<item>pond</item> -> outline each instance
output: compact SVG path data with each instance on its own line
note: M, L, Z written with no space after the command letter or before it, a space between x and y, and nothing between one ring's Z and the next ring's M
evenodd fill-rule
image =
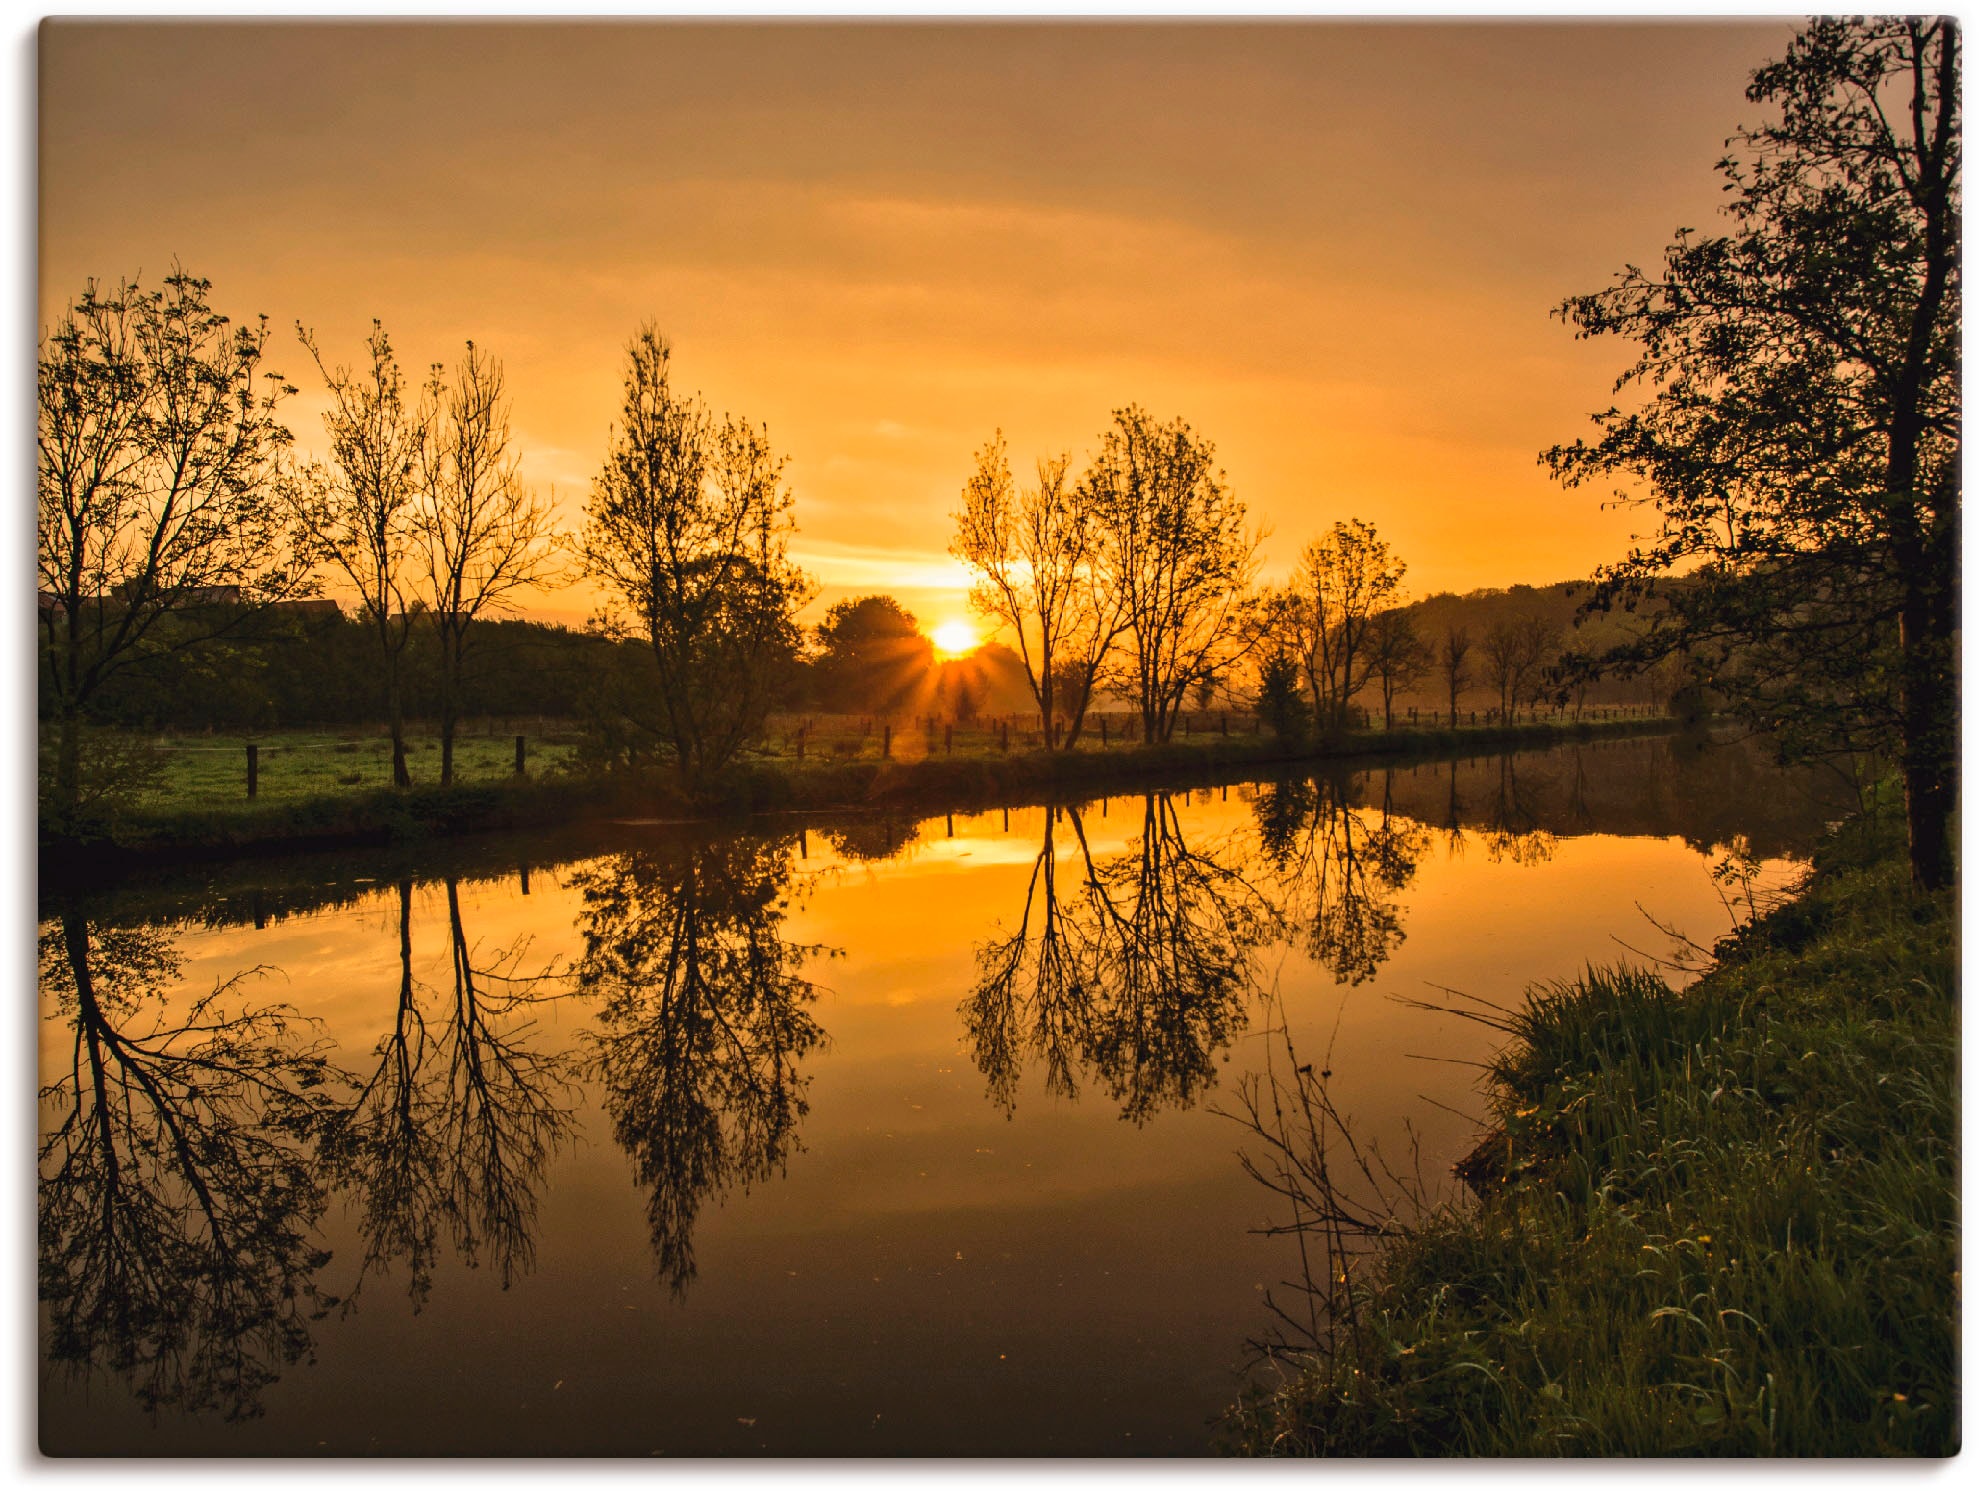
M1280 1200L1246 1173L1245 1097L1272 1063L1319 1062L1358 1138L1437 1198L1480 1129L1479 1067L1502 1037L1464 1013L1596 964L1667 956L1675 932L1710 945L1745 889L1711 874L1735 844L1760 864L1756 895L1792 880L1795 860L1853 801L1837 778L1776 770L1751 746L1640 740L934 817L759 820L746 832L659 823L226 867L41 905L41 1448L51 1455L1115 1455L1208 1453L1299 1264Z

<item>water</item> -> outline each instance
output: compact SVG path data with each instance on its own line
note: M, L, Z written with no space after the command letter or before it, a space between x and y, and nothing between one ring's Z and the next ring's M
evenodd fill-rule
M234 867L42 906L42 1449L51 1454L1053 1455L1205 1453L1297 1264L1290 1240L1258 1233L1285 1210L1238 1162L1261 1146L1233 1116L1268 1059L1320 1062L1358 1135L1437 1195L1476 1132L1478 1070L1497 1034L1436 1005L1515 1001L1527 983L1672 950L1664 926L1706 944L1731 925L1710 868L1737 838L1761 861L1764 894L1849 800L1824 777L1776 772L1751 751L1642 740L1456 763L928 818L774 823L748 835L661 824Z

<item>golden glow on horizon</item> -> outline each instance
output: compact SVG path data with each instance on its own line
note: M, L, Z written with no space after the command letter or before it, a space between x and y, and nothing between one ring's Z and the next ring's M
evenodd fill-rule
M819 583L811 620L839 599L886 592L924 618L962 615L971 578L946 551L973 450L1002 428L1022 480L1036 457L1066 451L1081 469L1114 408L1133 401L1204 433L1265 539L1264 578L1282 579L1302 544L1336 518L1367 517L1407 562L1412 594L1581 576L1627 549L1636 520L1604 490L1564 492L1535 460L1608 403L1623 348L1575 342L1550 308L1661 252L1676 224L1710 227L1720 196L1712 165L1741 121L1759 122L1742 94L1750 69L1781 51L1794 22L1100 24L124 22L55 19L38 32L40 321L50 324L90 277L158 276L175 260L212 281L215 307L239 321L269 315L270 366L302 389L283 411L302 454L324 454L321 385L293 337L299 321L347 360L379 316L409 372L473 339L505 360L525 475L575 528L619 407L626 337L649 317L673 340L680 386L769 429L795 500L793 556ZM525 612L579 625L604 599L585 584L524 598Z
M937 657L944 660L960 657L976 650L981 644L981 639L976 629L971 623L961 620L949 620L935 627L931 635Z

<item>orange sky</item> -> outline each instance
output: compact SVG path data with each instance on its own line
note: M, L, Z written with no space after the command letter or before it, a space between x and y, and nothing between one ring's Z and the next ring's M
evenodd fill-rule
M305 389L288 414L303 446L321 448L318 384L289 328L300 318L344 361L376 315L410 363L450 357L469 336L506 359L527 476L555 490L574 525L618 404L625 340L648 317L673 339L680 384L770 427L797 499L797 554L833 598L879 589L897 594L930 626L965 614L948 521L975 448L1002 425L1021 471L1043 451L1090 451L1114 406L1134 401L1210 436L1237 491L1266 526L1269 574L1335 518L1370 518L1408 561L1413 593L1574 577L1621 551L1632 517L1550 482L1535 457L1607 403L1624 348L1576 343L1549 311L1565 294L1597 287L1626 262L1654 263L1676 226L1711 226L1720 197L1713 167L1731 130L1757 113L1741 96L1746 76L1791 34L1786 22L1737 23L476 24L45 23L40 48L40 304L46 323L89 277L158 276L174 257L214 282L217 307L281 327L273 363ZM569 590L531 604L533 614L579 621L589 597Z

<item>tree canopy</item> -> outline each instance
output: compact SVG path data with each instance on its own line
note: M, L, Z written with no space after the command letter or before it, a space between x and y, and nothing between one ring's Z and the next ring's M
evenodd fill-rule
M1619 336L1638 345L1616 386L1642 400L1595 415L1599 436L1550 449L1543 458L1569 484L1625 476L1656 514L1655 532L1598 576L1592 607L1642 610L1650 623L1630 645L1580 659L1584 667L1631 666L1683 651L1713 688L1797 755L1870 747L1895 751L1904 775L1915 879L1934 887L1951 878L1957 711L1954 657L1959 492L1960 166L1957 28L1945 18L1816 19L1751 80L1749 101L1775 107L1772 122L1740 131L1720 167L1729 197L1724 233L1680 232L1655 273L1629 266L1608 289L1568 299L1559 311L1584 337Z

